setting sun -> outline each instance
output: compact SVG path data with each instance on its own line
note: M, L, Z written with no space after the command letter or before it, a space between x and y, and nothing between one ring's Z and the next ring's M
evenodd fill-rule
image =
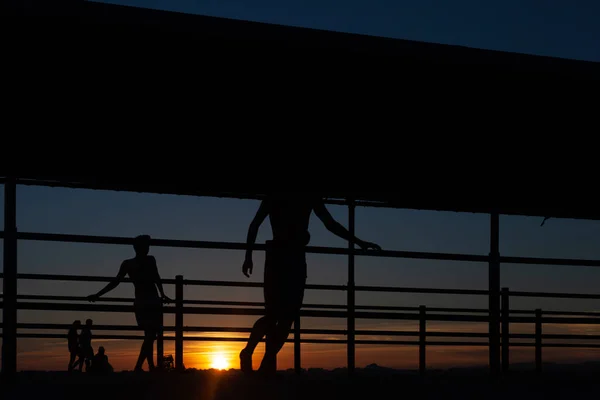
M228 369L229 365L229 364L226 358L221 354L216 354L212 356L211 367L211 368L220 370L224 370Z

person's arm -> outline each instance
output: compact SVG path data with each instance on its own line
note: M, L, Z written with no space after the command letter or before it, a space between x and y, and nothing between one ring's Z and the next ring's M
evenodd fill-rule
M316 202L314 209L314 213L323 223L328 230L334 234L352 243L352 242L358 245L363 249L374 248L372 249L381 250L379 245L369 242L364 241L354 236L342 225L334 219L325 206L324 201L320 200Z
M162 299L167 302L169 302L172 300L167 296L165 295L163 286L162 284L160 275L158 270L157 263L155 257L151 256L149 256L152 266L155 282L156 285L158 289Z
M253 266L252 255L253 251L251 247L255 244L259 229L269 213L269 209L267 201L263 200L261 203L257 212L249 227L247 235L246 243L248 247L246 251L245 260L243 266L243 272L245 276L249 277L252 272Z
M109 292L118 286L126 274L126 261L123 261L121 265L118 273L116 277L110 282L101 290L96 294L88 296L88 300L93 302L103 295Z

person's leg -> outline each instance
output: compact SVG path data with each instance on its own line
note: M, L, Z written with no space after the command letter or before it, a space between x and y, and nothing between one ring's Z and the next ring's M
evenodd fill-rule
M277 363L277 355L285 343L290 332L293 321L289 321L283 317L278 319L276 324L272 326L272 327L267 334L266 347L264 356L259 369L260 373L272 375L276 373Z
M85 358L85 353L83 349L79 347L78 352L78 358L77 362L79 371L82 372L84 364Z
M154 328L145 332L145 338L144 342L145 348L145 357L147 360L149 368L151 371L155 369L154 359L153 355L154 343L157 337L157 332Z
M276 373L276 363L277 355L285 344L289 336L293 324L300 312L303 302L306 278L306 264L302 253L298 254L292 254L286 266L289 268L284 278L279 281L279 288L280 288L277 300L279 305L278 310L277 323L273 330L271 339L267 343L265 355L260 368L263 372L272 373Z
M252 372L252 356L257 346L266 335L268 341L268 332L273 330L276 321L269 316L263 316L257 320L253 326L249 339L245 348L240 353L240 367L243 372Z
M147 357L147 351L146 336L140 348L139 355L135 366L134 371L139 372L143 371L143 364ZM147 325L146 316L143 307L138 305L135 311L135 316L138 326L146 332L147 330Z
M240 367L243 372L252 372L252 356L258 344L266 336L267 345L272 337L275 326L277 322L272 312L277 304L277 286L276 278L273 273L271 265L272 263L269 250L267 253L265 261L263 292L265 307L265 315L257 320L253 326L246 347L240 353Z
M70 359L68 367L68 370L69 372L73 370L75 366L75 364L74 364L77 357L77 352L75 351L70 351Z
M94 356L93 351L94 350L90 347L86 348L85 359L86 372L89 371L89 370L93 356Z
M145 345L145 341L144 341L141 346L139 354L138 359L135 366L134 371L138 372L143 370L143 364L146 358Z
M265 315L257 320L253 326L249 339L246 346L243 350L252 355L259 342L266 336L268 331L277 323L270 315Z

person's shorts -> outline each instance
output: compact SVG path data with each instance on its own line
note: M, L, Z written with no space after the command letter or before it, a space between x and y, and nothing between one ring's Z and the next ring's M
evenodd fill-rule
M264 293L266 314L274 317L278 319L289 319L294 320L298 315L302 306L307 275L306 251L304 246L286 246L276 245L271 241L267 241L264 276Z
M93 347L89 346L85 346L87 347L81 347L79 352L79 356L82 358L89 359L93 358L94 354L94 352Z
M162 328L163 322L163 314L162 303L160 299L154 300L144 302L138 302L134 305L136 321L139 327L146 331L153 331L158 332Z

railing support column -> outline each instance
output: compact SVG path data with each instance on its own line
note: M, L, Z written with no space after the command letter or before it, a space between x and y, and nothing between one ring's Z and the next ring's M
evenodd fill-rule
M163 328L164 324L164 315L162 315L161 318L161 322L159 330L157 337L156 346L157 346L156 350L157 356L156 355L157 361L157 365L159 369L163 369L164 367L164 337L163 339L164 332Z
M542 309L536 309L535 312L535 357L536 371L541 374L542 371Z
M16 373L17 361L17 235L16 212L16 181L14 177L7 177L4 186L5 194L4 217L3 282L3 307L2 368L2 376L9 378Z
M491 214L490 225L490 250L489 275L489 355L490 371L492 375L497 375L500 370L500 264L499 260L500 256L499 247L499 214L495 212Z
M349 241L348 275L347 300L348 313L347 326L347 354L348 374L353 376L355 369L355 256L354 251L355 247L353 241ZM349 232L353 237L355 234L355 203L353 199L350 199L348 209L349 207Z
M176 370L180 371L184 370L183 353L183 339L184 319L183 306L184 292L183 275L176 275L175 296L175 366Z
M426 323L427 319L426 312L426 306L420 306L419 309L420 313L419 334L419 369L421 375L425 375L426 371L426 336L427 338Z
M502 288L502 293L501 297L502 301L502 369L505 374L509 371L510 339L510 332L509 323L510 313L509 288Z
M295 373L298 374L302 373L301 360L301 318L299 315L294 322L294 365Z

